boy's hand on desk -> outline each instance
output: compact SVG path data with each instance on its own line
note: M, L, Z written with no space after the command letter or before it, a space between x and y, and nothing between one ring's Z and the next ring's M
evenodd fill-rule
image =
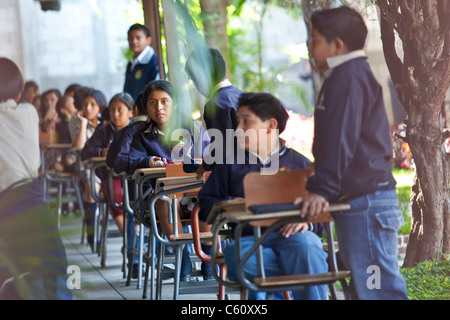
M202 180L203 178L203 176L206 170L204 168L202 163L197 169L195 173L196 173L197 177L195 178L198 180Z
M280 230L280 231L283 235L285 238L289 238L292 235L298 232L304 233L304 232L308 230L309 227L307 223L291 223L284 225Z
M318 194L311 193L304 196L298 198L294 201L294 205L302 203L302 207L300 213L301 217L306 217L307 214L309 219L313 219L317 217L320 213L327 210L329 205L328 201L322 196Z

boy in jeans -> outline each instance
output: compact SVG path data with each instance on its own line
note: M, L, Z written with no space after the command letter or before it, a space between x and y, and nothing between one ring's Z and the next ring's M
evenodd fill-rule
M241 161L236 154L234 163L216 164L205 184L198 195L200 211L199 220L205 221L215 202L235 198L244 197L244 188L243 181L246 174L252 172L261 172L268 168L273 169L273 163L277 164L274 173L281 169L286 170L306 169L310 163L309 159L292 149L286 147L284 141L279 138L279 134L284 130L289 116L279 100L270 94L266 93L243 93L238 100L237 125L236 135L239 148L245 150L245 161ZM312 232L309 225L305 223L291 223L283 226L278 230L272 233L263 243L263 251L265 272L267 276L271 276L316 273L324 273L328 271L327 258L318 235L320 231L317 224ZM292 292L294 300L327 300L327 285L315 285L302 288ZM224 250L228 276L231 280L236 280L236 270L235 243L233 240ZM255 241L252 228L244 228L241 240L242 255L248 251ZM244 271L249 279L259 276L258 272L256 254L246 263ZM249 300L261 300L266 298L265 292L257 292L249 291ZM275 292L274 299L280 299L281 293ZM249 138L254 133L255 139Z
M313 153L315 160L315 175L308 179L307 190L311 193L298 199L293 203L302 203L301 215L313 217L328 207L329 202L344 202L351 205L351 210L333 213L340 251L345 267L352 271L353 277L350 287L352 299L407 299L405 282L400 273L397 258L397 231L403 223L395 188L396 182L393 176L390 161L392 157L392 147L381 87L374 77L363 50L367 34L367 29L361 16L349 6L315 12L312 17L312 38L309 48L315 69L326 72L326 79L320 91L315 108L315 133L313 147Z

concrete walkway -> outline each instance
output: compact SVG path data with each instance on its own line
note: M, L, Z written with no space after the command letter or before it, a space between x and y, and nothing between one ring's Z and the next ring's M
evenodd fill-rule
M80 271L80 289L74 288L72 291L75 300L143 300L143 296L144 278L139 285L137 279L132 279L129 286L125 285L127 280L123 277L122 268L122 257L121 250L123 240L113 222L109 224L109 232L110 236L107 242L107 254L105 266L101 268L101 259L99 255L91 252L90 247L85 243L81 245L81 218L75 218L72 214L66 217L62 216L61 227L61 233L67 256L69 266ZM199 278L191 283L182 283L180 291L179 300L217 300L217 283L215 280L205 281ZM164 280L162 291L162 300L173 300L173 279ZM229 299L234 300L239 300L239 293L235 291L229 294ZM74 275L72 270L68 275ZM149 291L146 300L150 297Z
M100 256L96 253L92 253L90 247L85 243L81 245L81 218L77 218L72 214L62 217L61 222L61 233L67 256L69 266L80 271L80 288L76 288L72 289L74 300L146 300L150 299L150 294L144 299L143 296L144 278L139 285L138 279L132 279L129 286L125 285L127 280L123 277L122 268L122 256L121 251L122 243L122 239L115 224L111 221L109 225L109 232L110 236L107 242L107 255L105 265L102 269ZM197 301L208 300L217 300L217 283L215 280L205 281L199 280L186 283L182 283L180 289L179 300L193 300ZM173 278L163 282L162 295L162 300L173 300ZM235 289L228 289L227 287L226 291L229 300L240 300L239 292ZM342 300L343 296L342 292L337 289L338 299ZM74 275L72 270L68 275Z

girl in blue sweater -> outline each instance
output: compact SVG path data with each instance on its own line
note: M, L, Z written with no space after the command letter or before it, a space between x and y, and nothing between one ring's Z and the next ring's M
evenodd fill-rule
M95 157L106 157L108 150L110 144L116 131L120 130L130 124L130 120L133 116L134 100L128 93L118 93L112 97L109 103L110 122L104 125L98 126L91 137L87 140L81 152L81 159L84 160ZM107 183L107 172L106 168L97 173L102 182L101 183L103 191L108 200L112 196L116 203L121 203L123 190L120 178L113 178L114 187L113 185L114 195L110 195ZM120 232L123 234L123 211L110 206L110 212ZM95 211L91 210L86 214L89 214L88 226L93 225L95 217Z
M156 80L149 83L146 87L143 93L143 101L147 107L147 112L149 120L149 124L137 129L132 140L128 157L127 173L131 175L137 168L149 168L162 167L176 160L184 160L186 155L192 159L202 155L203 151L209 142L202 139L204 130L200 123L189 120L183 122L187 125L183 129L184 134L189 135L189 137L182 135L191 142L179 149L181 141L171 141L173 137L173 124L181 122L176 111L176 94L173 87L168 81L162 80ZM157 200L155 204L155 210L158 216L164 234L168 237L173 234L173 225L169 223L168 210L166 202L162 200ZM190 281L191 265L188 251L183 249L183 255L181 273L181 281ZM206 277L210 277L209 267L205 265L202 268ZM183 233L180 216L178 216L178 230L179 234ZM178 139L181 135L174 135ZM203 231L209 231L209 226L207 230L200 229ZM180 206L178 212L182 212Z

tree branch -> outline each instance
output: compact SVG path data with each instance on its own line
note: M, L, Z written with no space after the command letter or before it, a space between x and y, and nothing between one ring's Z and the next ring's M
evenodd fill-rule
M377 0L377 4L380 9L380 21L381 37L385 59L393 82L398 94L399 99L406 108L406 104L402 93L403 92L402 83L402 74L403 64L395 50L395 42L394 23L388 13L395 14L394 11L398 11L398 7L392 7L397 5L397 1L395 1L390 4L385 0Z

